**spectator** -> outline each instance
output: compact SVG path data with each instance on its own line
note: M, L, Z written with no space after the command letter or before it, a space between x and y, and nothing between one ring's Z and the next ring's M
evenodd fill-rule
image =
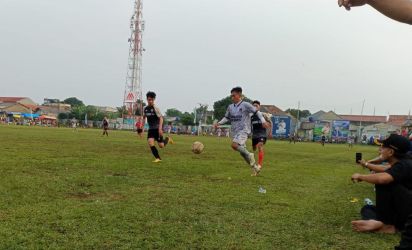
M352 181L357 182L364 181L371 184L375 184L376 192L376 206L367 205L361 210L362 220L353 221L352 226L355 231L362 232L373 232L394 233L405 228L405 224L409 215L412 214L412 161L407 155L410 144L406 138L398 135L392 135L382 142L381 156L381 160L388 162L392 167L381 173L362 175L357 173L352 176Z

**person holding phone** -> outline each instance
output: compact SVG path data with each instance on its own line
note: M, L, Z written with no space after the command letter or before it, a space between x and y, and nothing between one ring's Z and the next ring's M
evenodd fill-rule
M399 135L392 135L382 142L381 155L381 160L388 162L392 167L383 172L379 173L363 175L358 173L352 174L352 181L357 182L366 182L375 185L376 191L376 207L371 206L367 207L368 211L364 208L361 213L363 217L362 220L352 221L353 230L360 232L371 232L394 233L398 230L403 230L408 217L412 212L412 159L407 154L409 147L409 143L407 139Z
M381 173L386 171L391 168L391 166L388 162L383 160L382 157L382 147L380 147L379 150L379 156L371 160L367 161L362 159L362 155L360 155L359 159L357 156L357 163L361 166L367 169L374 173Z

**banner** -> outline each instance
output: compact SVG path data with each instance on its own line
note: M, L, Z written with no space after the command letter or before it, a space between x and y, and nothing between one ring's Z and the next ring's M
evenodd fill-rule
M331 126L329 122L317 122L315 125L314 129L313 136L314 141L320 141L323 135L327 136L326 137L326 138L330 138L331 134Z
M273 129L272 133L274 138L275 137L280 137L285 138L289 136L291 128L291 118L288 116L272 116Z
M342 140L346 141L349 135L350 131L350 121L333 121L332 124L332 138L333 140L342 141Z

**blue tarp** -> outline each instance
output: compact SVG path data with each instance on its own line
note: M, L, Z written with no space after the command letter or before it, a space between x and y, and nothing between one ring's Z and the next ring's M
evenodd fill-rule
M40 116L38 114L34 114L22 113L21 115L25 118L37 118Z

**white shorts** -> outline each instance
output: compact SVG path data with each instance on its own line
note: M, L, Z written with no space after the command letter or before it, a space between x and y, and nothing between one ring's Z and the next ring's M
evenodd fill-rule
M238 144L242 146L246 145L246 143L248 139L248 134L246 133L239 133L233 136L233 142Z

